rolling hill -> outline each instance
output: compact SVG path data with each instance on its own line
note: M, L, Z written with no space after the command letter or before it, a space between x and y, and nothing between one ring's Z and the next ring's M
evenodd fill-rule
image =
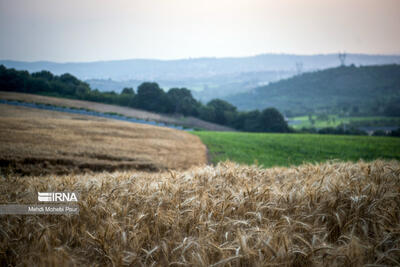
M134 87L145 81L155 81L160 84L162 88L167 89L175 87L185 87L194 91L197 99L204 101L217 97L223 97L248 91L258 86L293 76L299 71L295 65L300 64L302 71L312 71L335 67L339 65L338 54L304 55L282 54L262 54L257 56L241 57L211 58L195 58L171 60L138 59L86 62L73 62L63 63L42 61L34 62L29 62L5 60L0 60L0 64L10 68L32 72L47 70L57 75L69 73L89 83L92 88L107 91L111 90L119 92L125 87ZM365 65L400 64L400 55L381 55L347 54L346 64Z
M381 115L390 107L397 110L400 104L400 65L364 66L360 67L352 66L345 66L307 73L273 83L266 86L258 87L249 92L224 98L242 110L261 109L272 106L277 108L288 116L297 115L306 115L310 113L333 113L350 112L354 114L368 114Z
M100 103L80 100L69 99L31 94L8 92L0 91L0 99L20 101L30 103L36 103L45 104L63 107L63 106L73 108L93 110L98 112L107 113L119 114L133 118L169 124L179 125L190 128L199 128L214 131L231 131L235 130L229 127L205 121L194 117L170 116L133 108L114 105Z

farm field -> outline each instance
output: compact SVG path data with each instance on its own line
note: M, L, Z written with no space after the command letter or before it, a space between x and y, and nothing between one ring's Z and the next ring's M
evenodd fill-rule
M259 133L217 132L196 131L191 133L199 136L208 149L209 157L214 164L222 161L229 160L245 164L258 164L266 167L299 165L305 162L309 162L314 163L337 159L343 161L357 161L361 159L368 161L381 158L384 159L395 159L400 160L400 138L386 137L362 136L321 135L313 134L281 134Z
M336 127L342 124L349 124L353 123L358 125L367 126L390 126L394 127L396 126L400 127L400 117L382 117L377 116L365 117L341 117L334 115L330 115L324 120L318 118L317 116L313 115L312 118L314 121L314 126L310 121L308 116L301 116L297 117L289 118L289 121L295 121L291 125L294 129L309 128L314 127L319 128L332 127Z
M3 216L0 221L0 265L43 266L381 266L400 266L400 181L400 165L398 161L374 161L370 163L326 163L319 165L306 164L295 168L278 168L264 169L227 162L215 166L195 167L186 171L174 171L159 173L148 173L133 171L79 175L29 177L7 176L0 180L0 203L34 203L37 199L37 191L71 191L79 193L79 215Z
M386 137L313 135L309 134L255 134L232 132L187 132L166 128L118 121L102 118L0 104L0 203L38 204L38 192L74 192L78 194L79 215L0 215L0 265L68 266L328 266L399 265L400 251L400 208L399 193L400 162L399 139ZM215 166L207 166L206 147L201 140L207 145ZM256 162L264 167L298 165L294 167L275 167L266 169L255 165L241 165L235 162L252 164ZM302 162L320 162L335 158L341 161L312 164Z
M219 131L228 131L232 130L231 128L208 122L192 117L179 117L168 116L131 108L114 105L105 104L87 101L67 99L63 98L21 93L8 92L0 91L0 99L9 100L15 100L19 101L54 105L64 107L81 108L106 113L121 114L125 116L139 119L148 120L170 124L182 125L191 128L195 127L198 128Z
M179 131L163 127L157 127L88 116L79 115L0 104L0 164L1 172L35 175L50 173L64 174L77 172L96 171L110 171L128 169L155 171L169 169L183 169L206 163L206 149L198 138L183 131Z

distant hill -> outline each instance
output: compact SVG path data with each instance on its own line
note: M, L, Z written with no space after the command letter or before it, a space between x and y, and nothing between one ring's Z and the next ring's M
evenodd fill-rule
M302 63L303 71L331 68L339 65L338 54L314 55L267 54L257 55L257 56L230 58L202 58L171 60L137 59L71 63L61 63L41 61L37 62L24 62L18 61L0 60L0 64L10 68L32 72L47 70L57 75L65 73L69 73L81 79L110 79L122 81L125 80L135 80L158 81L162 80L171 81L177 81L210 77L227 74L238 73L270 71L296 71L296 63ZM378 65L394 63L400 64L400 55L380 55L348 54L346 58L346 64L365 65Z
M264 71L262 72L249 72L225 74L208 77L187 79L179 81L157 80L156 82L166 91L171 88L187 88L191 90L195 98L204 102L205 103L215 98L219 98L239 93L246 92L256 87L275 81L295 75L295 71ZM118 81L110 79L90 79L85 80L91 87L103 92L108 91L114 91L119 93L126 87L137 88L142 83L147 81L145 80L136 80Z
M37 62L28 62L0 60L0 64L10 68L32 72L47 70L57 75L69 73L89 83L91 87L100 91L110 91L121 92L124 87L136 87L144 81L155 81L165 90L176 87L180 88L184 87L192 90L194 98L205 103L215 98L223 98L232 95L249 91L253 88L293 76L301 72L315 71L339 66L340 62L337 54L313 55L267 54L247 57L213 58L202 58L171 60L138 59L68 63L61 63L41 61ZM346 54L346 64L355 64L356 66L367 65L400 64L400 55L382 55Z
M269 107L275 107L288 116L297 115L305 115L311 113L341 113L366 114L381 114L400 111L400 65L366 66L358 67L352 66L340 67L307 73L256 88L249 92L238 94L224 99L243 110L262 109Z

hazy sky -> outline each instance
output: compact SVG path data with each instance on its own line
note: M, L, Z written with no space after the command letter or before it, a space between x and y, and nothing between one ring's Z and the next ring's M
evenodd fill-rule
M263 53L290 53L303 54L347 52L389 54L400 54L400 0L229 0L39 0L0 0L0 59L25 60L29 61L46 60L63 62L70 61L87 61L134 58L155 58L166 59L211 56L221 57L228 56L245 56Z

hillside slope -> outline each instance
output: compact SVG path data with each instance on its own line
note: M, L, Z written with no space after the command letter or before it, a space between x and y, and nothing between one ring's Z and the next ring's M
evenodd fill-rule
M239 94L225 99L235 105L240 109L261 109L272 106L277 108L288 115L304 115L314 112L318 112L339 113L344 110L357 112L355 113L381 114L388 105L400 105L400 65L386 65L382 66L371 66L359 67L351 66L334 68L315 72L307 73L291 78L273 83L266 86L255 88L252 92Z
M132 108L94 102L79 100L75 100L55 97L51 97L31 94L8 92L0 91L0 99L11 100L17 100L25 102L29 102L54 105L57 106L63 106L75 108L82 108L105 113L116 113L135 118L140 119L184 126L191 128L195 128L196 127L209 130L220 131L233 131L233 129L228 127L216 124L192 117L177 117L164 115L146 111Z

